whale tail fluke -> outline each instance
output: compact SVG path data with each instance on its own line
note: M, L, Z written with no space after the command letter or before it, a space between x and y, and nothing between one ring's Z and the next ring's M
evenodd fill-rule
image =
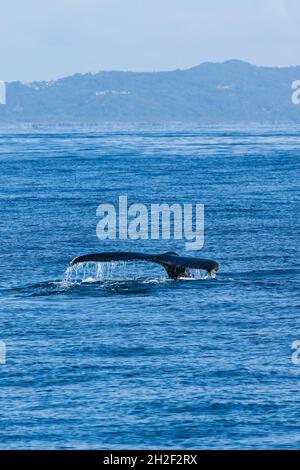
M108 252L106 253L99 253L83 255L73 259L69 264L70 267L80 263L93 262L101 263L102 262L116 262L121 261L125 262L136 261L143 261L158 264L164 267L170 279L178 279L184 277L190 277L188 269L198 269L207 271L210 276L214 276L219 270L219 265L216 261L196 258L188 257L180 257L177 253L171 252L160 254L147 254L132 252Z

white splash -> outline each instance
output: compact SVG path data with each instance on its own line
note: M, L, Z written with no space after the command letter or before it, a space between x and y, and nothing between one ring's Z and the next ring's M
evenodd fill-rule
M188 271L189 277L188 277L184 279L191 280L204 280L211 279L212 277L202 270L196 269L189 269Z
M111 278L114 272L118 265L123 263L110 262L104 263L86 262L88 263L83 263L77 264L73 266L68 266L65 272L63 277L62 284L66 287L75 283L90 283L102 281Z

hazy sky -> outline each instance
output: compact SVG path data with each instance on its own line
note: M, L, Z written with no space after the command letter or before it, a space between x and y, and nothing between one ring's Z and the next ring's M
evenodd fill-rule
M291 65L300 64L300 0L0 0L0 79L8 81L17 80L27 81L56 78L78 72L96 72L100 70L127 70L142 71L165 70L190 67L206 61L222 61L233 58L245 60L258 65Z

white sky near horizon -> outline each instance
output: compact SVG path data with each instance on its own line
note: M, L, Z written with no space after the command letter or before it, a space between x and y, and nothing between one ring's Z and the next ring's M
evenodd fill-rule
M278 66L300 65L300 0L0 0L0 79L7 81L19 80L24 81L49 80L77 73L96 72L103 70L157 71L191 67L207 61L219 62L231 59L241 59L257 65Z

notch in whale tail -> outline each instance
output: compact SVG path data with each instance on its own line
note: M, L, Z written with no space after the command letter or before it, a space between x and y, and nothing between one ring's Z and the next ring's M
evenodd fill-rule
M207 271L210 276L214 276L219 270L219 265L216 261L196 258L188 257L182 257L177 254L178 253L170 252L163 254L147 254L132 252L109 252L107 253L99 253L83 255L73 259L69 264L71 267L77 264L89 262L116 262L121 261L125 262L136 261L143 261L158 264L164 267L170 279L178 279L184 277L190 277L188 269L198 269Z

